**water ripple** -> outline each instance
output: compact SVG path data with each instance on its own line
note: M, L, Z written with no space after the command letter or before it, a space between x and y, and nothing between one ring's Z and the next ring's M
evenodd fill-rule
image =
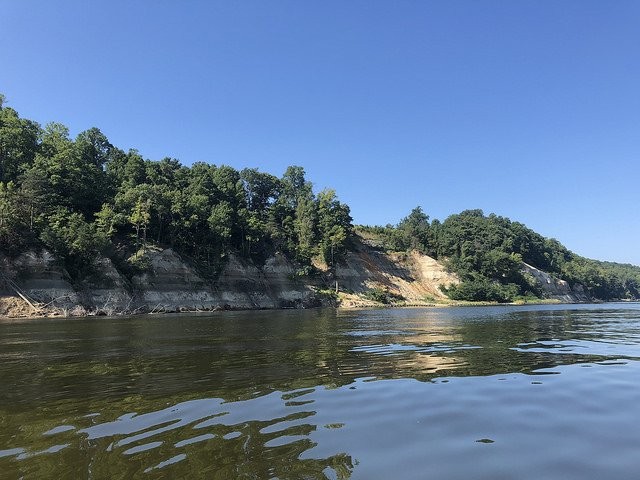
M201 316L0 323L0 375L6 388L0 390L0 470L5 478L243 478L315 479L380 478L498 478L629 479L638 477L640 436L635 426L640 414L640 308L636 305L581 305L357 311L251 312Z

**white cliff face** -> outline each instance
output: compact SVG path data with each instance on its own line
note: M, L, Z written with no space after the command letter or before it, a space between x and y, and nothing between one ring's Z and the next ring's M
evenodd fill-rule
M186 261L171 249L150 248L144 255L149 267L147 272L128 279L120 273L109 259L97 259L97 276L81 285L72 285L63 269L56 265L54 257L48 252L27 252L12 260L0 255L0 316L46 314L73 315L187 311L229 309L305 308L324 305L315 289L322 285L322 280L299 277L294 264L281 254L268 258L262 267L230 254L223 269L214 281L205 279ZM344 306L359 306L362 299L357 295L377 287L402 298L406 304L423 305L446 298L438 287L458 283L457 277L447 272L442 264L432 258L415 252L404 254L387 254L361 243L355 251L348 254L345 263L337 268L336 275L341 291L352 291L354 294L341 294ZM572 287L565 281L556 278L525 263L522 269L537 281L547 297L566 302L583 302L591 300L580 285ZM34 310L8 282L18 287L41 311Z
M568 282L556 278L551 275L523 262L523 271L533 277L539 285L547 298L556 299L566 303L587 302L591 300L585 291L583 285L576 285L572 288Z
M111 261L105 258L96 260L97 275L82 285L73 286L66 278L65 272L55 264L53 256L48 252L35 253L30 252L10 261L4 257L0 258L3 275L20 288L23 293L46 314L111 314L138 312L164 312L227 309L250 309L303 308L321 305L313 288L297 278L295 266L285 257L279 254L267 259L265 265L260 267L231 255L216 281L207 281L187 262L171 249L150 248L144 255L149 267L148 271L129 280L119 273ZM0 282L0 315L11 315L12 310L22 316L33 315L37 312L24 301L14 289Z
M79 304L79 296L73 287L67 280L63 270L55 264L55 259L50 252L44 250L40 252L27 252L10 261L6 258L2 258L3 274L16 284L25 294L39 303L48 304L63 308L69 308Z

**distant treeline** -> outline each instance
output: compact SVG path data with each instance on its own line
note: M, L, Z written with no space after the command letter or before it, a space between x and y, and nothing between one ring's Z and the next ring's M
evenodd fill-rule
M533 278L522 271L521 262L526 263L566 281L571 285L582 284L593 298L603 300L640 298L640 266L592 260L574 254L556 240L543 237L521 223L493 214L487 216L480 210L468 210L450 216L441 223L438 219L429 222L429 218L418 206L397 225L377 226L358 226L358 231L377 240L384 249L396 251L415 249L445 262L447 266L461 278L461 284L445 290L449 297L459 300L507 302L522 297L540 297L542 293Z
M274 252L283 252L299 262L302 268L309 267L312 257L319 256L331 267L343 257L353 234L349 207L338 200L333 190L323 190L315 195L302 167L290 166L281 178L253 169L237 170L231 167L197 163L188 168L172 157L154 161L143 159L136 150L124 151L112 145L101 131L94 127L71 139L67 127L54 122L42 128L35 122L20 117L15 110L4 105L4 97L0 97L0 251L15 255L28 249L43 247L56 254L73 277L83 276L98 256L104 255L120 262L134 263L149 242L172 247L214 274L229 251L259 261Z
M314 193L302 167L290 166L281 178L255 169L237 170L229 166L197 163L188 168L172 157L150 162L133 149L126 152L112 145L97 127L84 131L72 139L66 126L54 122L43 128L6 105L0 94L0 252L13 256L30 249L46 248L55 254L75 281L90 273L96 258L109 257L121 268L144 268L142 253L149 243L172 247L199 266L204 273L215 275L230 252L260 262L273 253L282 252L299 264L301 273L312 271L312 258L324 261L331 268L343 260L355 238L349 207L338 200L333 189ZM541 296L537 283L520 269L523 261L575 284L583 284L592 296L600 299L639 298L640 267L588 260L570 252L556 240L544 238L522 224L494 215L485 216L481 210L468 210L441 221L432 220L418 207L396 226L358 227L361 234L374 237L384 249L399 251L415 249L442 260L464 281L446 291L452 299L509 301L521 296Z

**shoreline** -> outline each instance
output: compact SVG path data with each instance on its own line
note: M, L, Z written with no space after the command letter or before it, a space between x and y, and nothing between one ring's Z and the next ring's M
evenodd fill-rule
M76 319L94 317L112 318L188 314L211 314L223 312L241 312L311 310L327 308L332 308L339 311L372 310L422 308L483 307L510 306L555 305L576 305L614 303L636 303L640 300L626 299L619 299L606 302L598 300L586 302L567 302L557 299L541 299L537 301L523 301L503 303L493 302L454 301L448 302L419 302L388 304L377 304L366 300L356 303L352 302L345 305L322 305L306 308L285 307L281 308L254 308L234 307L229 305L215 306L211 308L195 309L184 308L176 309L162 309L147 311L139 309L118 313L109 313L102 311L88 311L80 305L69 310L65 309L55 308L40 314L36 314L22 310L16 314L0 315L0 321L7 320L33 320L49 318L68 319Z

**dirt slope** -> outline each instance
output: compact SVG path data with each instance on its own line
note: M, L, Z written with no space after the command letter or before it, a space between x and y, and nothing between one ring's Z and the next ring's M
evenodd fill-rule
M400 303L415 305L428 305L448 299L440 289L440 285L449 285L459 283L458 278L453 274L447 272L442 264L432 258L414 251L410 253L386 253L359 241L354 252L350 252L347 256L345 264L337 268L337 277L340 289L348 292L341 295L342 306L347 307L368 306L376 303L365 300L359 295L375 289L381 290L397 296L402 299Z

